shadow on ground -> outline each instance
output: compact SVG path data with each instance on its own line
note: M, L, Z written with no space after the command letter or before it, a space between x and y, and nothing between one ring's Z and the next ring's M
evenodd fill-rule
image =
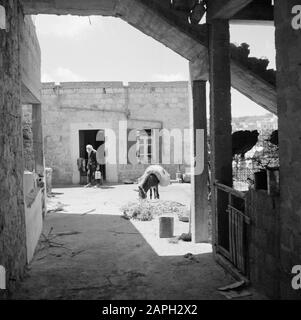
M111 189L87 188L79 187L54 189L54 196L48 199L48 213L45 218L43 232L33 260L28 267L27 275L16 292L9 298L14 299L154 299L174 299L178 300L195 299L226 299L217 290L217 288L233 283L233 279L218 265L214 261L211 253L212 249L210 244L194 244L187 242L170 243L167 239L160 239L158 235L158 221L154 220L149 222L131 221L122 218L120 207L130 201L137 201L138 195L135 191L136 185L116 185ZM167 201L177 201L189 207L190 203L190 185L175 184L159 190L161 199ZM189 225L175 219L174 231L177 236L188 231ZM261 299L256 293L246 299Z
M132 223L116 215L77 215L56 213L47 216L43 233L46 237L42 236L33 261L29 266L27 275L20 287L11 298L16 299L223 299L216 289L233 281L214 261L211 254L202 254L194 257L195 259L186 259L182 256L158 256L137 230ZM60 235L53 238L56 233ZM47 243L46 239L52 239Z

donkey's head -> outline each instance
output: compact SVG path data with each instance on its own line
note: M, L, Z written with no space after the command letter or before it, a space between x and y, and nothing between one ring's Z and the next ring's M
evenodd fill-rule
M142 185L140 186L139 187L139 198L144 199L147 197L147 193L151 187L154 187L158 185L159 183L159 181L155 174L150 174L144 181Z
M147 195L145 191L144 191L142 187L139 186L138 188L139 192L139 198L142 199L146 199Z

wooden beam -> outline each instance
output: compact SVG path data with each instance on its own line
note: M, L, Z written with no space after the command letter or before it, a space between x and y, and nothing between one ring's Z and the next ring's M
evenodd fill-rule
M234 88L254 102L268 111L272 113L277 115L277 104L276 87L267 82L239 63L232 60L231 65L231 79L232 87Z
M118 1L119 0L85 0L81 1L77 0L63 0L59 1L53 0L21 0L25 15L45 14L49 14L66 15L68 14L84 16L96 15L111 16L114 14L115 7Z
M158 0L119 0L114 8L112 15L118 16L145 34L150 36L191 62L197 65L198 64L208 65L208 34L207 25L201 25L193 26L179 17L176 12L169 9L166 1ZM249 81L239 83L239 81L245 81L245 77L241 79L240 77L236 79L232 71L232 83L235 88L240 87L237 89L263 107L270 111L270 104L276 114L275 89L271 86L266 90L262 90L263 93L268 92L267 97L261 97L255 92L248 90ZM24 0L23 1L27 13L31 12L38 13L46 12L51 13L51 8L55 7L58 13L65 13L64 9L61 10L60 6L51 4L51 0L43 0L45 11L35 4L42 1ZM205 68L200 69L196 67L194 73L196 73L194 77L196 79L207 80L206 73L202 71L202 74L196 74ZM22 89L24 103L38 103L38 101L31 99L27 92ZM234 66L233 70L238 70L239 75L243 75L244 71L247 77L250 72L243 66L240 67ZM90 6L93 1L88 0L86 5L88 9L97 11L94 6ZM262 86L266 87L265 82L259 77L257 77L258 84L262 83ZM223 0L219 3L228 3L230 0ZM269 96L274 100L269 104ZM213 3L219 0L207 0ZM102 4L93 2L99 6Z
M213 233L213 244L221 246L227 250L229 247L229 225L228 216L226 212L228 202L227 194L217 195L214 193L215 188L214 183L216 180L225 185L232 187L232 142L231 111L231 81L230 58L230 41L229 23L225 20L216 20L210 25L209 34L209 60L210 72L209 76L210 82L210 125L211 159L210 163L211 167L211 182L212 198L211 202L212 206L213 228L218 227Z
M228 21L216 21L211 25L209 35L209 46L210 72L209 76L210 82L210 107L211 129L212 154L213 156L212 163L215 176L214 178L220 182L231 187L232 185L232 144L231 111L231 77L230 60L229 29L229 25Z
M115 15L119 17L145 34L153 38L188 60L191 61L195 60L201 52L207 53L207 25L200 25L194 26L179 18L176 12L161 6L157 1L151 0L121 0L115 8Z
M270 84L258 76L241 64L231 59L231 83L233 88L234 88L254 102L268 111L273 113L277 115L277 102L276 89L275 85ZM193 80L206 80L209 78L208 61L205 56L201 58L189 63L192 65L191 70L191 75L193 76Z
M208 172L207 139L207 127L206 104L206 81L195 81L191 80L192 94L192 99L191 114L193 134L192 144L193 152L191 174L191 189L192 193L191 210L191 227L192 241L195 243L208 242Z
M301 150L300 146L301 128L300 124L301 120L301 62L300 58L301 46L301 30L293 28L292 19L295 15L291 15L292 8L301 1L291 0L275 0L275 34L277 73L277 95L279 111L279 147L280 169L280 215L276 218L280 221L280 237L278 245L280 250L280 262L278 265L281 272L279 279L280 295L280 299L300 299L300 290L293 290L289 271L294 265L300 265L301 257L301 198L300 200L301 187L300 183L301 177Z
M123 14L122 18L143 32L151 36L167 46L187 59L193 64L192 75L194 80L208 80L209 76L208 69L208 25L191 26L181 19L172 11L166 7L162 7L162 2L157 0L140 0L139 2L131 0L128 3L124 0L120 3L125 7L121 11ZM242 65L238 64L232 59L231 64L231 72L232 86L253 101L267 110L277 114L276 91L275 86L271 85ZM267 8L269 0L260 0ZM222 0L223 3L228 1ZM148 19L149 15L152 18Z
M257 22L264 21L273 21L274 19L274 7L271 2L261 1L253 1L248 5L241 10L231 18L231 22L236 20L249 21L259 21Z
M230 19L241 10L250 3L251 3L252 0L208 0L207 3L207 21L215 19Z

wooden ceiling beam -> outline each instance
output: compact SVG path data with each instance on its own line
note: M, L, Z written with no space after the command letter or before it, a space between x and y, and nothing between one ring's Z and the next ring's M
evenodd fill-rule
M273 6L271 1L258 1L258 0L252 2L236 14L231 18L232 20L253 21L273 21L274 19L274 6Z
M245 7L253 1L251 0L207 0L207 21L213 20L216 19L230 19Z

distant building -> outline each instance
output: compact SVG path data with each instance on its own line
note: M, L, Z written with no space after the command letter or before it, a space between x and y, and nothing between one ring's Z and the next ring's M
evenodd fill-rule
M168 146L160 140L159 145L154 146L153 135L154 129L189 129L188 82L151 83L130 83L125 87L122 82L80 82L76 83L62 83L58 85L44 82L42 92L44 143L46 166L53 168L53 184L76 184L80 182L80 174L77 163L77 159L86 157L85 145L92 144L96 149L101 147L109 148L112 143L105 140L105 135L112 129L117 135L117 164L106 164L101 167L103 175L108 182L121 182L127 179L137 179L144 171L147 165L142 163L132 164L126 159L126 163L120 163L119 153L129 151L129 148L137 141L124 141L120 144L119 137L119 127L120 121L125 121L129 130L137 130L138 147L136 154L138 162L142 159L153 157L154 149L158 148L161 156L158 162L162 161L162 156L168 156L169 151ZM175 146L171 142L171 164L164 165L174 179L179 166L173 163L173 155L182 151L184 155L189 156L189 141L186 141L183 146ZM175 148L182 149L175 152ZM184 172L184 165L180 167Z
M278 117L272 114L265 114L267 115L259 116L253 116L234 118L232 120L232 129L234 133L234 131L245 130L257 130L260 132L268 131L272 131L278 129Z

